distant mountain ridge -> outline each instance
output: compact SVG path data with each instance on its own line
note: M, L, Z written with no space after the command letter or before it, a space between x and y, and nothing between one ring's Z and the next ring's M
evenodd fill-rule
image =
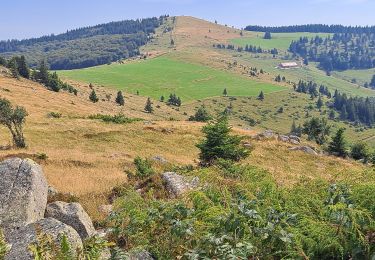
M22 40L16 40L0 41L0 56L9 57L16 55L24 55L30 63L31 66L35 66L44 58L53 70L66 69L75 69L99 65L125 58L131 57L139 54L139 47L147 43L151 33L154 33L156 28L159 27L167 16L157 17L134 20L126 20L117 22L113 22L75 29L58 35L52 35Z
M277 33L288 33L301 32L324 33L375 33L375 26L352 26L336 25L314 24L305 24L307 25L302 25L280 26L268 26L250 25L245 28L246 31L266 32Z

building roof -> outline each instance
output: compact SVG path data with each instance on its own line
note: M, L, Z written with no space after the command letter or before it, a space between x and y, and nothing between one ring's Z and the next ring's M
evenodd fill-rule
M287 62L285 63L281 63L280 66L285 67L294 67L299 66L297 62Z

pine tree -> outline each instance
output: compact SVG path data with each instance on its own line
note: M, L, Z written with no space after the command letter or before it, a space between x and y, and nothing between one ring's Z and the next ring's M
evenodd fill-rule
M223 91L223 96L227 97L226 96L228 95L227 90L225 87Z
M321 96L319 96L319 98L316 104L317 108L320 109L322 108L323 104L323 102Z
M163 102L164 102L165 98L163 95L160 97L160 101Z
M346 142L344 137L344 133L345 129L343 128L339 128L329 145L328 150L330 153L340 157L344 157L348 155L347 154Z
M146 104L144 110L149 113L152 113L153 111L152 103L150 98L148 98L146 102Z
M125 102L122 92L123 91L118 91L117 96L115 101L117 101L115 102L121 106L124 106Z
M93 89L89 96L90 101L92 101L94 103L98 102L99 100L94 89Z
M265 97L264 98L264 94L262 90L258 96L258 100L259 100L263 101Z

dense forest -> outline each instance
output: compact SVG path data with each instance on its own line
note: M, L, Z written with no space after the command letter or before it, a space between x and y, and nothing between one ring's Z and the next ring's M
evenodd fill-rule
M150 18L139 20L128 20L75 29L59 35L52 35L23 40L9 40L0 42L0 54L7 58L17 55L24 55L29 62L29 66L36 67L41 60L45 59L51 69L55 70L64 69L75 69L99 65L125 58L135 56L139 54L139 47L147 43L150 38L150 34L155 32L155 30L163 21L168 16L162 16L159 18Z
M368 27L354 26L333 25L315 24L309 24L307 25L281 26L273 26L275 27L266 26L250 25L245 28L245 30L250 31L264 32L279 33L288 33L301 32L324 33L356 33L354 34L363 33L375 33L375 26Z
M318 36L314 38L301 37L298 41L293 41L288 50L295 55L298 55L310 61L319 62L319 67L327 72L335 70L360 69L367 69L375 67L375 34L368 33L356 34L349 33L339 34L337 33L332 36L334 37L322 38Z
M366 124L370 126L374 124L375 120L375 99L373 98L347 97L346 94L342 94L336 91L334 96L334 100L333 105L336 110L340 112L340 119L353 122L360 122Z

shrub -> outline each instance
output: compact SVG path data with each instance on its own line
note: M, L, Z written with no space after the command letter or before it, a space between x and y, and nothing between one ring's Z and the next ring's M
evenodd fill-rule
M58 112L49 112L47 115L47 117L52 118L61 118L62 116L62 114Z
M134 118L129 118L124 115L121 113L120 113L116 115L104 115L102 114L90 115L88 118L93 120L98 119L108 123L122 124L126 124L131 123L137 121L141 120L140 119Z
M152 168L152 163L147 159L142 159L141 157L137 156L134 160L134 164L136 168L136 176L141 178L148 177L154 174L155 173L153 169Z
M355 143L351 148L351 152L350 153L352 158L356 160L363 160L364 162L368 162L370 158L370 153L369 148L367 144L363 142L357 142L359 143Z

